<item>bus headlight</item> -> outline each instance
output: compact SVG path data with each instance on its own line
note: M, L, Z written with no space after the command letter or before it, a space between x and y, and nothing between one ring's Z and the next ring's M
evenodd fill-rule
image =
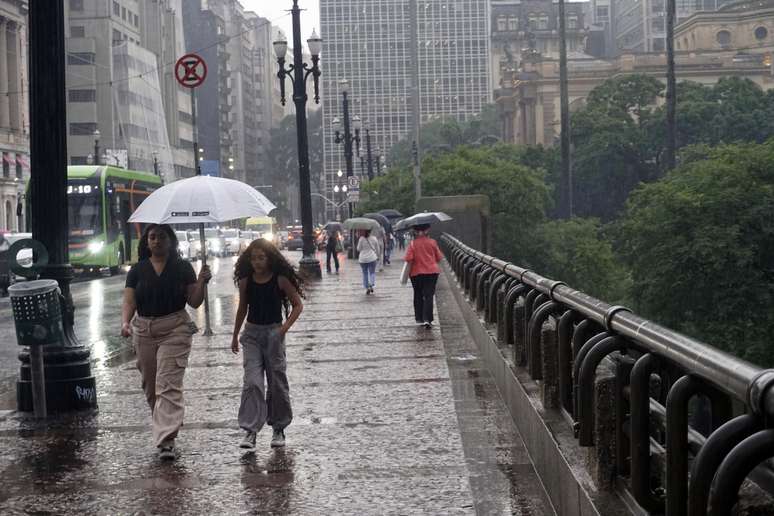
M273 233L271 232L267 232L262 235L262 237L263 239L269 241L273 241L274 237Z
M91 241L88 245L88 249L91 254L96 254L100 252L103 248L105 244L104 241Z

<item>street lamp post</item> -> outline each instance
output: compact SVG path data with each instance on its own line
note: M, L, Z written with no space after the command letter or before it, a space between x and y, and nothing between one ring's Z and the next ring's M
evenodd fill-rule
M318 278L322 277L320 263L314 257L314 236L312 230L311 188L309 170L308 139L306 113L306 81L311 74L313 78L315 95L315 103L319 103L319 77L321 73L319 66L319 57L322 47L322 39L313 31L312 35L307 41L312 61L312 67L303 62L300 30L300 11L297 0L293 0L292 16L293 38L293 64L286 68L285 61L288 46L287 41L279 40L273 44L279 67L278 76L280 82L281 104L285 105L285 78L289 76L293 79L293 100L295 104L299 169L299 189L301 209L303 249L303 256L299 263L300 270L307 276Z
M344 132L343 137L339 130L341 123L338 118L333 118L333 124L335 132L335 143L339 144L343 142L345 151L346 171L347 178L354 175L353 166L353 142L359 147L360 143L360 137L361 121L359 116L354 116L351 120L354 131L354 136L351 131L349 111L349 101L348 97L349 91L349 82L345 79L340 81L340 87L342 94L343 126ZM351 219L353 215L353 204L348 202L348 215Z
M368 123L366 123L365 128L366 151L367 155L366 164L367 162L368 177L369 181L374 179L372 157L372 153L370 135L370 127Z
M96 128L93 134L94 138L94 160L96 165L99 166L100 164L100 157L99 159L100 153L100 131Z
M30 73L29 91L30 119L30 153L32 157L29 190L30 221L33 238L41 242L48 252L48 263L41 269L41 278L57 280L61 294L64 341L43 345L48 410L53 412L97 408L96 384L90 369L90 351L79 342L74 330L74 306L70 288L73 270L69 263L67 191L67 130L65 60L65 2L48 2L41 0L33 0L29 2L28 27L28 54ZM30 380L30 353L25 350L19 354L22 366L17 386L17 402L19 410L32 411L32 394Z

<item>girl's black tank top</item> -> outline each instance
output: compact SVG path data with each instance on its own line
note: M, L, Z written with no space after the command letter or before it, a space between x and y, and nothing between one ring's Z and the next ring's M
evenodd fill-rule
M282 293L278 285L277 275L275 273L268 282L262 284L255 282L251 275L248 279L247 289L248 305L248 314L247 321L251 323L261 325L278 324L282 324Z

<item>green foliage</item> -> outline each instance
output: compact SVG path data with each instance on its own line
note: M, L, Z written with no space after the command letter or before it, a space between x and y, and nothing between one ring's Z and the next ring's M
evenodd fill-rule
M629 282L627 271L618 260L610 240L604 233L598 220L574 218L569 220L558 220L546 222L539 228L536 250L540 255L540 261L536 269L544 276L560 280L588 294L611 303L623 303Z
M277 207L273 215L278 218L282 226L291 223L292 216L288 202L292 193L298 187L299 174L297 136L295 115L289 115L283 119L278 127L271 129L270 134L268 172L266 177L260 179L266 184L272 184L272 189L264 192ZM322 170L323 164L322 110L308 112L307 122L309 162L313 191L321 191ZM313 203L322 201L313 198Z
M428 154L435 155L453 150L456 146L467 145L486 145L491 144L501 139L501 125L494 105L487 105L477 118L464 122L460 122L454 119L435 120L420 127L420 149L423 156ZM410 166L412 162L412 146L413 136L410 134L390 148L387 162L394 166Z
M358 206L358 214L374 212L384 209L396 209L407 216L414 213L414 185L412 169L405 167L389 169L386 175L377 177L370 181L366 181L361 184L361 201Z
M592 91L585 106L571 116L572 141L575 148L573 154L574 214L583 217L597 217L607 221L613 219L621 210L630 191L643 181L650 180L658 176L657 158L662 139L658 138L659 130L654 116L657 99L662 95L663 85L651 76L629 75L609 79Z
M631 270L633 283L632 294L637 310L662 324L693 335L716 346L764 366L774 366L774 314L770 309L774 300L774 175L771 168L774 157L774 141L761 145L750 144L722 146L711 151L707 160L691 162L678 168L661 181L641 187L633 193L618 229L618 249Z

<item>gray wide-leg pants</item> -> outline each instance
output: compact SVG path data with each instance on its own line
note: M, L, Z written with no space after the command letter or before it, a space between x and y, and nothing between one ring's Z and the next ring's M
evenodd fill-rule
M240 340L243 350L244 373L242 394L238 417L239 426L246 431L259 432L265 423L277 430L281 430L288 426L292 419L292 411L290 402L288 381L286 371L287 367L285 343L279 332L280 325L258 325L246 322ZM264 373L266 378L266 389L264 392Z

